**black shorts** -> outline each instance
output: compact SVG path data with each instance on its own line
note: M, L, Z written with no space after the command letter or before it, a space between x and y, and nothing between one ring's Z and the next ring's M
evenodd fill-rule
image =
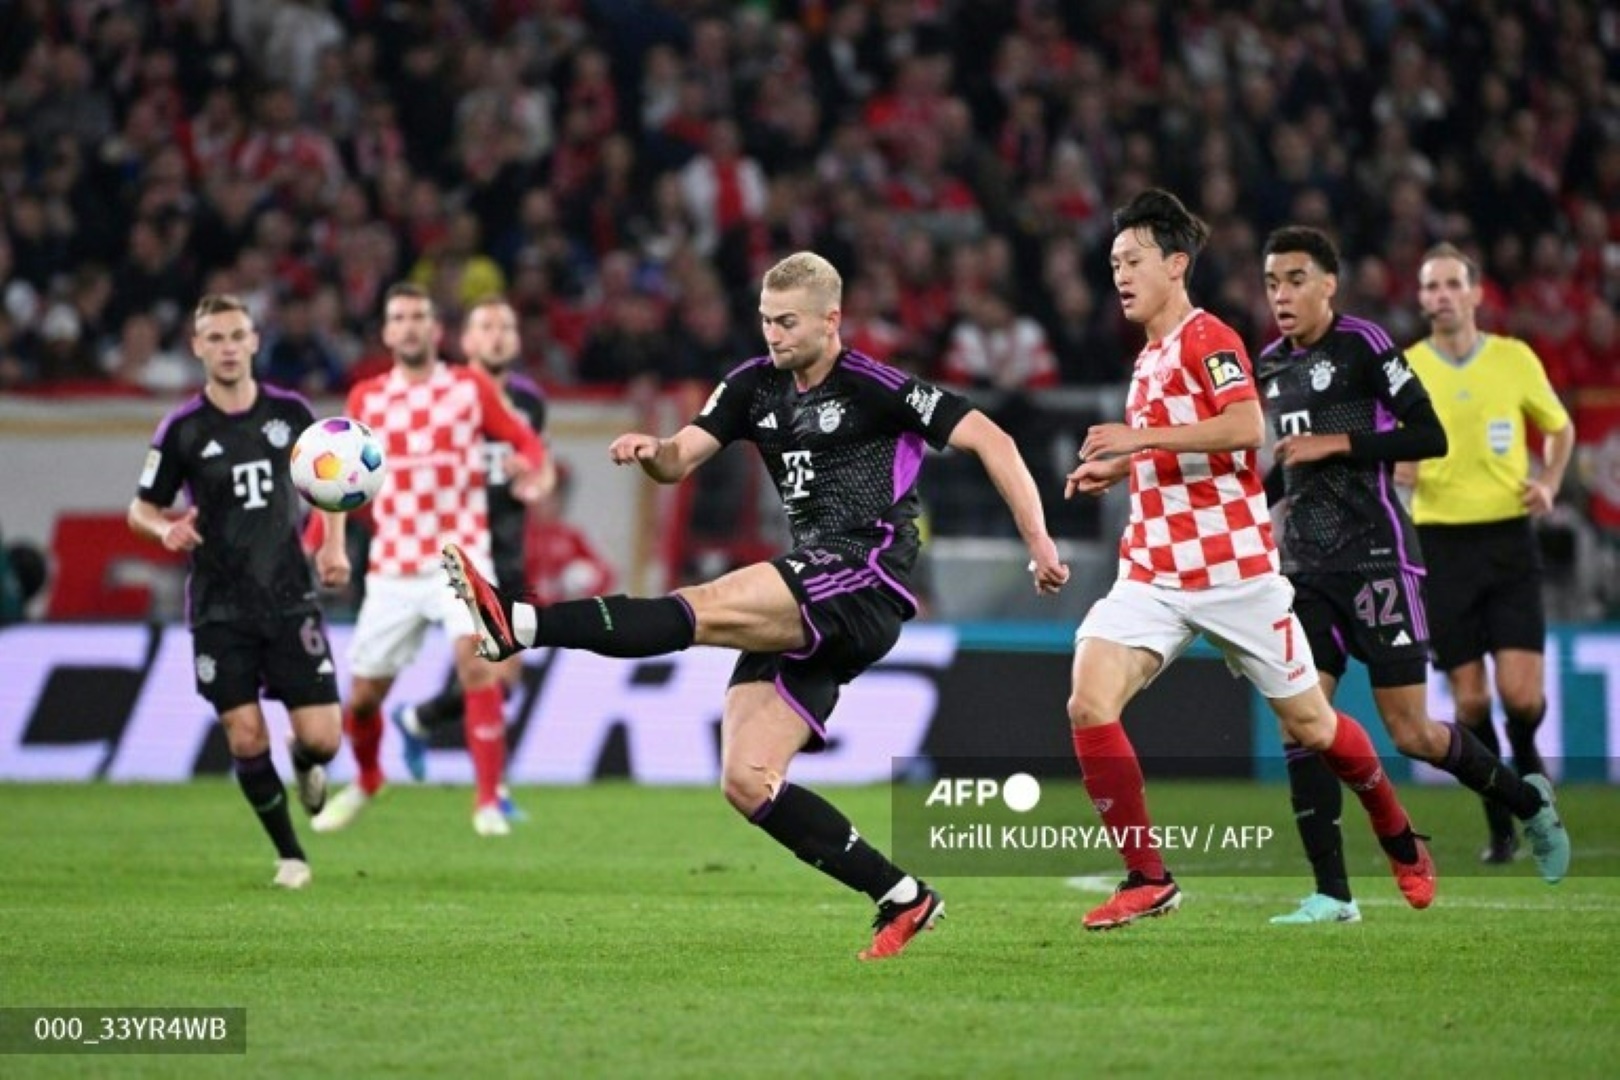
M1426 683L1429 629L1424 604L1422 579L1409 571L1391 570L1386 572L1290 574L1296 592L1294 609L1303 626L1318 670L1339 679L1344 675L1349 656L1360 660L1367 668L1372 686L1388 688Z
M811 729L806 749L813 753L826 747L826 723L838 699L840 688L887 654L898 641L902 625L917 609L905 582L904 569L882 557L887 554L810 545L771 560L797 599L810 642L805 649L791 653L743 652L734 669L729 685L765 681L775 682L784 699Z
M1428 569L1427 602L1435 630L1432 640L1434 666L1445 672L1505 648L1542 653L1546 635L1541 554L1528 517L1481 524L1420 526L1418 532Z
M199 693L221 713L259 700L262 694L280 700L289 710L310 706L336 704L339 700L335 669L321 614L313 612L285 617L204 624L193 628L196 685Z

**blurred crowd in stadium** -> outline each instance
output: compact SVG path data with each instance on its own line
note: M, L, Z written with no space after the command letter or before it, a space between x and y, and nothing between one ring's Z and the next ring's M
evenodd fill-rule
M1138 344L1112 297L1107 268L1108 212L1149 183L1172 187L1214 226L1192 293L1260 348L1272 335L1257 252L1268 230L1287 221L1329 228L1347 257L1338 308L1384 323L1401 342L1421 337L1415 278L1423 249L1449 239L1476 257L1488 276L1482 326L1527 338L1563 394L1599 402L1599 423L1620 427L1620 10L1574 0L1306 0L1302 3L1116 0L426 0L12 0L0 13L0 390L170 392L196 385L201 372L187 354L186 311L204 291L242 294L265 333L261 377L317 395L387 366L376 332L382 289L404 277L429 287L452 326L472 299L502 291L517 305L529 372L550 388L648 389L714 378L759 348L755 309L760 271L784 252L811 247L845 272L845 341L951 384L1014 391L1121 383ZM1620 527L1620 433L1612 461L1614 525Z
M1475 253L1490 277L1485 325L1527 337L1562 390L1620 384L1620 13L1584 2L1147 2L1143 0L786 0L759 4L685 0L15 0L0 9L0 389L94 384L168 391L195 383L182 316L201 291L242 293L267 332L263 377L312 391L337 390L381 361L374 338L381 289L402 275L431 287L450 317L479 294L504 290L518 303L531 370L551 386L711 379L756 347L753 308L759 270L779 252L813 247L844 269L852 343L956 383L1022 387L1119 382L1135 345L1110 300L1104 248L1109 210L1151 181L1177 189L1216 229L1193 292L1259 346L1270 335L1256 251L1267 230L1287 220L1332 228L1350 261L1342 309L1388 323L1398 339L1416 338L1415 274L1422 249L1446 238Z

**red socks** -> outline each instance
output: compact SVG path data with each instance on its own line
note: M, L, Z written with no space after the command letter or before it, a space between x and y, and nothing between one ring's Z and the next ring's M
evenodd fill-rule
M476 788L476 806L481 807L498 804L499 798L498 789L504 773L506 750L506 735L502 693L499 684L464 693L464 734L466 746L473 764Z
M1355 793L1369 814L1375 834L1380 837L1397 836L1410 827L1410 822L1365 730L1355 719L1339 711L1335 738L1330 748L1320 755L1335 775Z
M1156 881L1166 878L1165 865L1149 835L1143 776L1137 755L1119 722L1072 730L1073 745L1082 770L1084 784L1105 826L1112 831L1115 843L1128 869Z
M343 726L359 769L358 782L361 789L368 795L374 795L383 786L384 776L380 766L380 748L383 730L382 716L379 711L363 716L345 708L343 715Z

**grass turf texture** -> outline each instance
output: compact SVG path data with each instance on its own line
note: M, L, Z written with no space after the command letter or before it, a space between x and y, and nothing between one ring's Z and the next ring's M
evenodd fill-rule
M1442 881L1433 910L1407 910L1373 849L1353 799L1345 811L1364 924L1275 928L1265 922L1310 890L1280 786L1155 783L1156 806L1186 800L1287 829L1254 877L1182 877L1187 899L1180 913L1106 934L1085 934L1078 917L1103 894L1054 878L941 879L950 917L896 961L858 964L871 907L791 858L706 791L607 786L518 791L532 819L503 840L474 837L465 790L425 787L392 789L347 833L316 837L297 816L317 877L305 893L271 890L272 853L230 781L173 786L0 786L0 1006L246 1006L247 1056L0 1056L4 1076L415 1076L1096 1075L1142 1070L1178 1075L1611 1075L1620 1046L1613 1010L1620 984L1620 789L1568 787L1560 802L1576 839L1575 874L1556 888L1540 883L1527 860L1489 872L1473 863L1484 829L1475 798L1454 790L1407 790L1407 802L1435 840ZM890 812L886 787L828 792L876 842L886 842ZM1093 854L1076 871L1118 878L1117 865Z

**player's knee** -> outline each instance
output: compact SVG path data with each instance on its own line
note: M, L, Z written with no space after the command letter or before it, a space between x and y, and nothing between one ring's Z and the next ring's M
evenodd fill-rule
M329 732L325 731L303 734L298 737L299 745L310 760L318 764L325 764L335 758L340 747L340 732L335 729Z
M1118 719L1118 710L1111 708L1108 703L1093 695L1081 690L1077 690L1069 696L1067 703L1067 713L1071 727L1077 729L1098 726Z
M751 818L773 797L765 775L754 770L727 769L722 772L721 789L726 801L742 816Z
M1545 700L1539 686L1503 686L1502 691L1502 704L1508 725L1533 729L1538 726L1545 712Z
M1487 693L1459 692L1455 697L1454 702L1457 721L1472 729L1477 729L1489 722L1491 701Z
M1386 717L1387 727L1397 750L1405 757L1427 761L1434 761L1444 756L1449 747L1449 737L1445 728L1433 723L1426 716L1397 715Z
M231 757L241 759L255 757L269 751L268 734L262 730L234 730L227 726L227 744Z

